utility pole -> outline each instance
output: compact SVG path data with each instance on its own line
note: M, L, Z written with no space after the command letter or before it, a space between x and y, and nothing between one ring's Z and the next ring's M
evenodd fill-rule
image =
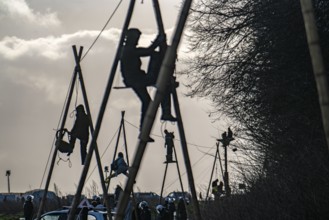
M217 139L217 141L221 142L224 148L225 165L224 180L224 184L226 196L230 196L231 192L231 190L229 184L228 164L227 159L227 147L229 146L230 142L234 140L233 135L233 133L229 127L227 132L222 133L222 139Z
M10 179L11 171L9 170L7 170L6 173L8 184L8 193L10 193Z

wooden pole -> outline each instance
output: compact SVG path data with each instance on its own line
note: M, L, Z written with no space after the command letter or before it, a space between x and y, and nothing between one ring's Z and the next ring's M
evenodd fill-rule
M158 0L153 0L153 5L156 18L158 29L160 34L165 34L164 27L161 14L160 8Z
M163 179L162 184L160 195L159 202L160 205L161 203L161 201L163 197L163 191L166 178L167 171L168 167L168 163L166 163L166 165Z
M213 175L216 162L217 158L217 156L219 153L219 147L218 147L219 145L217 141L216 146L216 152L214 160L211 174L208 186L206 197L206 201L208 200L209 190L210 192L210 187L212 180Z
M180 135L181 142L181 146L183 153L185 163L189 184L192 197L193 211L192 215L196 217L196 219L202 219L199 207L199 204L197 200L197 196L195 188L194 179L193 175L189 156L186 139L183 123L181 115L180 110L177 93L175 88L173 91L173 98L177 120L178 128Z
M304 20L305 28L308 42L309 50L312 62L314 76L316 83L318 93L318 97L321 111L322 115L322 119L323 127L327 143L328 151L329 149L329 89L328 80L325 67L319 40L318 32L314 15L314 11L313 6L311 0L300 0L301 7Z

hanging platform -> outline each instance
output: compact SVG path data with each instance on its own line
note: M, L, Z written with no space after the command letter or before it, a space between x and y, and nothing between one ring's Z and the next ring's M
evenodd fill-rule
M173 160L171 161L165 161L164 164L171 163L176 163L178 162Z

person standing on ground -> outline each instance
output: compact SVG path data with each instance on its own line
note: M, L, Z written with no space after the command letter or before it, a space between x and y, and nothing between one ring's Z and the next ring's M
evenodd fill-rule
M33 202L33 197L32 195L28 195L24 203L24 214L25 220L32 220L33 218L34 207Z

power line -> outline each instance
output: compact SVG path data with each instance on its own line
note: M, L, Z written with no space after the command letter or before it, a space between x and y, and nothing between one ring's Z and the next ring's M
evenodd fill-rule
M191 143L187 143L188 145L193 146L200 148L204 148L211 149L214 147L209 147L196 144ZM130 122L126 120L124 121L128 123L126 124L128 124L137 129L139 129L139 127ZM152 133L152 135L158 137L163 138L163 135L160 135ZM176 139L176 138L173 140L180 141L181 141L180 139ZM198 150L201 152L203 151Z
M106 148L103 152L101 156L101 160L110 146L116 135L118 134L120 128L120 126L112 137L109 143ZM89 176L87 177L86 181L88 181L90 177L91 177L97 166L95 165Z
M110 16L101 30L98 35L93 42L84 55L82 56L81 61L85 58L88 53L95 44L99 38L102 33L105 29L112 18L121 4L122 2L122 0L118 3L118 4L115 9Z

